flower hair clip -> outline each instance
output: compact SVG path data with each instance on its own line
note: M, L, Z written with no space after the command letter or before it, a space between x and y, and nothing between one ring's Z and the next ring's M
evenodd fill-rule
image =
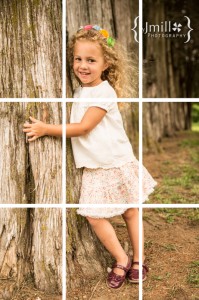
M101 28L100 26L96 25L84 25L86 26L81 26L78 31L83 30L89 30L93 29L100 32L101 35L106 38L107 44L110 47L114 47L115 43L115 39L109 36L109 34L107 30Z

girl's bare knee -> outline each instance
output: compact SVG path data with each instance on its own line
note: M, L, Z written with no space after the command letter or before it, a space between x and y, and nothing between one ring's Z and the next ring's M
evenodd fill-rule
M100 219L94 218L87 216L86 218L89 223L91 226L95 226L99 223Z
M127 210L123 213L122 217L123 215L124 220L128 221L129 220L137 216L138 216L138 214L139 212L137 208L131 208Z

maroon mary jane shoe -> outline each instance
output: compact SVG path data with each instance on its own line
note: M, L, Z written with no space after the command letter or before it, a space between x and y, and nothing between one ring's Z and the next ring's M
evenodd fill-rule
M126 266L127 267L121 266L123 265L118 265L117 263L113 265L112 270L108 275L107 282L107 286L110 288L115 289L119 289L123 284L126 278L126 276L131 267L132 262L129 256L128 258L128 262ZM115 268L122 269L124 271L124 275L119 275L115 273L114 273L113 269Z
M128 280L132 283L139 283L139 271L138 269L134 269L133 266L134 264L139 265L139 262L134 262L133 261L132 266L128 272L127 275ZM147 277L146 275L149 270L147 266L144 263L142 266L142 281L145 281Z

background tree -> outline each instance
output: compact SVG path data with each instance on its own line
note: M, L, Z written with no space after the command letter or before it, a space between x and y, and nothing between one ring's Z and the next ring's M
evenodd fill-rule
M99 1L95 0L89 3L88 6L88 1L84 0L80 2L67 0L67 39L69 39L73 34L77 32L78 28L82 25L91 24L98 24L107 30L114 37L131 53L133 62L135 69L138 69L138 44L134 41L132 31L133 26L134 22L134 18L138 15L138 0L126 0L122 1L116 0L107 0ZM68 79L67 84L67 90L68 98L72 96L73 89L74 87L72 81L70 70L67 67L67 75ZM132 74L132 81L138 82L138 74Z
M176 132L176 131L189 130L191 129L191 111L192 103L188 102L150 102L146 103L143 103L143 136L144 152L151 151L157 151L162 146L157 142L160 142L163 137L174 137Z
M62 63L61 59L62 55L62 13L61 9L62 5L62 0L48 0L44 1L38 0L11 0L13 1L0 0L0 11L1 15L0 30L0 95L1 98L61 98L61 91L62 87L61 83Z
M187 33L187 22L184 16L188 16L191 21L191 27L194 29L191 33L191 40L187 44L183 38L155 38L144 36L143 43L144 75L144 87L143 91L144 97L148 97L152 98L157 97L170 98L183 98L198 97L199 93L198 87L199 71L199 66L198 51L199 41L197 33L199 13L195 8L197 4L196 0L185 1L175 0L170 1L150 0L144 0L144 18L143 22L144 28L147 21L150 24L159 25L165 21L171 21L173 25L176 22L182 25L181 33Z

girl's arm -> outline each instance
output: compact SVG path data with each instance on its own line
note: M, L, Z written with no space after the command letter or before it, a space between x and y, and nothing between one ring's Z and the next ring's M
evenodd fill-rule
M46 135L60 137L62 136L62 125L59 125L47 124L39 120L35 119L32 117L30 117L30 119L33 123L32 124L28 123L25 123L24 126L23 132L25 132L28 137L32 137L31 138L27 140L30 142L35 140L38 138Z
M102 120L106 113L106 110L103 109L98 107L90 107L86 112L83 117L80 123L75 123L67 124L66 127L66 134L67 138L82 136L88 134L91 130L95 128L100 121Z
M66 126L66 134L67 138L80 136L88 134L102 119L105 116L106 112L104 109L97 107L90 107L86 112L82 119L80 123L76 123L68 124ZM25 123L24 126L23 133L24 131L29 138L28 141L31 142L41 137L46 135L60 137L62 136L62 125L57 125L47 124L43 122L32 117L30 117L30 120L34 123L30 124L31 123Z

